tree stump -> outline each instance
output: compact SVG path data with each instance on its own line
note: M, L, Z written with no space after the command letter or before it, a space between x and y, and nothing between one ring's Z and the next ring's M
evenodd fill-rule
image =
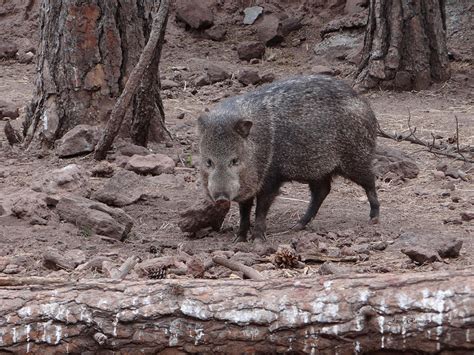
M151 13L154 1L141 0L134 2L88 0L84 1L66 0L44 0L41 5L40 18L41 37L38 53L36 88L33 99L28 108L24 128L26 143L49 147L68 130L79 124L102 125L107 121L111 111L140 55L149 35L152 23ZM159 140L164 137L160 120L164 120L163 108L160 95L159 64L159 56L155 56L144 77L146 78L134 98L122 129L122 135L130 135L136 144L146 145L148 136Z
M448 53L446 41L445 12L445 0L422 0L418 1L398 0L370 0L369 11L369 16L361 62L355 83L355 87L362 90L377 87L389 89L410 90L420 90L425 89L431 85L432 81L438 82L447 80L450 76Z
M270 353L352 354L376 352L393 353L419 353L466 354L474 352L474 341L472 335L474 308L474 270L448 272L369 275L352 275L344 277L313 277L256 281L230 280L164 280L130 281L95 280L58 283L56 278L49 284L36 278L6 280L0 276L0 345L0 349L7 352L52 354L71 353L129 354L134 353L155 354L160 351L171 353L237 353L241 354Z

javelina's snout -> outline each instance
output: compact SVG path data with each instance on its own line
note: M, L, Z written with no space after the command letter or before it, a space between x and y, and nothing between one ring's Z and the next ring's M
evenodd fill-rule
M223 203L230 202L230 198L228 194L224 192L219 192L214 194L213 193L212 199L217 203Z

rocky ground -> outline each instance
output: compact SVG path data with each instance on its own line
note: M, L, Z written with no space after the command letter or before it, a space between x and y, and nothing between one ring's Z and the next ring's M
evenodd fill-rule
M127 278L210 278L243 277L242 271L231 271L212 262L214 256L223 256L253 267L267 277L290 277L301 274L379 273L469 268L474 264L474 213L473 164L437 155L418 145L381 138L376 163L378 192L381 203L381 224L368 224L368 202L361 188L341 178L334 182L332 191L315 219L304 232L290 232L289 228L305 210L309 198L306 185L286 184L270 211L268 222L268 241L262 245L232 242L238 222L238 209L233 205L226 217L221 231L204 230L192 236L182 232L179 226L182 213L193 205L202 194L199 182L195 119L199 113L225 97L245 92L274 79L300 73L325 73L349 81L354 71L363 38L363 16L367 10L350 1L315 9L302 2L290 2L283 8L276 2L264 3L264 12L254 24L243 25L245 7L232 2L212 7L214 26L206 30L188 28L206 18L190 19L175 9L170 19L162 62L163 95L167 126L174 138L163 144L151 144L147 150L120 139L106 162L96 163L89 154L97 137L97 130L81 126L59 142L55 151L49 153L30 151L9 145L4 136L0 136L0 275L96 277L111 276L130 257L138 257L138 263ZM452 56L452 79L422 92L374 91L366 94L384 131L408 135L410 127L420 139L447 147L474 145L474 114L472 48L472 25L468 18L472 6L463 1L448 3L449 44ZM24 26L18 25L17 38L9 36L10 46L0 48L0 103L2 132L7 120L18 129L34 86L34 47L24 40L35 23L35 5L27 9L14 6L0 17L14 23L28 14ZM249 23L260 10L254 8L246 18ZM273 26L274 22L284 24L282 34ZM78 146L85 154L72 156ZM287 13L287 19L275 14ZM464 154L472 160L472 151Z

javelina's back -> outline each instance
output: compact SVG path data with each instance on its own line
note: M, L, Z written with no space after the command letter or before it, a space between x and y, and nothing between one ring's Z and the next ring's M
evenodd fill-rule
M374 222L378 219L379 204L377 199L371 163L375 147L376 131L376 119L369 105L348 86L342 82L328 76L313 75L296 77L275 82L243 95L225 100L199 119L199 126L201 134L201 155L203 162L201 169L204 185L208 193L215 201L231 199L240 202L241 224L239 232L240 240L245 240L250 225L249 217L254 197L257 197L256 222L253 235L261 239L266 228L265 219L268 210L282 183L293 180L308 183L312 197L308 210L299 222L299 227L304 227L314 216L330 190L331 178L335 175L343 175L365 188L371 207L370 217Z

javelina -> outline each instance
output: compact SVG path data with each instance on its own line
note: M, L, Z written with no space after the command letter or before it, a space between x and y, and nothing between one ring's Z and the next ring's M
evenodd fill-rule
M305 214L294 227L301 230L316 214L330 190L332 176L340 175L364 187L370 204L370 219L376 224L379 213L379 208L372 165L376 136L376 118L369 105L344 83L328 76L314 75L295 77L273 83L242 95L226 99L197 119L200 138L201 170L203 184L209 197L216 202L234 200L240 204L240 226L236 241L246 241L250 225L250 213L256 196L256 217L252 237L265 239L267 213L282 184L288 181L308 183L311 193L311 201Z

